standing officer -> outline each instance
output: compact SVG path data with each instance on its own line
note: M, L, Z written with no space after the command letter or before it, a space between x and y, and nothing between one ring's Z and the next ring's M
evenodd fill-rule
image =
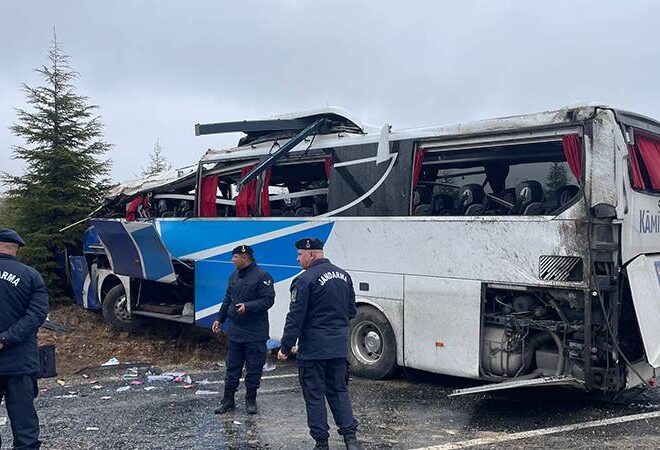
M234 395L238 387L244 364L246 369L245 385L246 389L246 413L257 414L256 398L267 353L266 343L269 338L269 328L268 309L273 306L275 295L273 277L258 267L255 261L253 249L247 245L241 245L233 249L231 260L236 269L229 278L227 290L216 320L211 329L217 334L228 317L231 319L228 334L228 351L226 359L225 392L220 407L215 410L215 414L222 414L235 409Z
M39 421L34 405L34 399L38 393L38 389L36 376L39 369L37 339L37 330L45 321L48 309L48 295L43 279L36 270L19 262L15 257L20 247L26 245L21 237L13 230L6 228L0 228L0 402L4 397L13 435L13 446L17 449L38 449L41 443L39 439Z
M291 301L278 358L283 361L288 358L294 345L298 341L297 367L305 401L310 434L316 442L315 449L328 449L328 429L325 400L327 400L338 428L339 434L343 436L347 449L362 449L356 438L357 422L353 415L347 384L347 361L349 321L356 315L355 296L351 278L346 272L330 263L323 255L323 242L315 238L305 238L296 242L298 264L306 271L293 280L291 287Z

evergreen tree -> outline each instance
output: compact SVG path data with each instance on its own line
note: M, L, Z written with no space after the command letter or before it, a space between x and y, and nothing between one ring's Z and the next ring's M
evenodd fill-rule
M63 276L66 267L65 254L80 250L80 228L60 233L60 229L83 218L99 203L108 184L109 162L100 158L112 147L103 140L101 119L96 113L97 106L88 105L88 98L77 94L73 82L79 75L69 64L69 57L62 50L55 33L48 56L48 64L34 70L44 78L43 86L33 87L24 83L23 87L30 110L17 109L17 122L10 128L15 135L24 139L25 145L13 147L13 158L26 161L25 173L19 176L4 173L2 178L8 189L1 220L18 231L28 243L21 253L21 259L38 269L42 274L54 299L64 297L66 282Z
M162 147L161 147L158 139L157 138L153 151L149 155L150 160L149 164L147 168L142 168L142 175L147 176L167 171L171 169L171 165L169 164L167 160L162 153Z
M546 187L549 192L554 192L560 187L564 186L568 183L567 172L565 165L561 163L557 162L553 162L548 171L546 178Z

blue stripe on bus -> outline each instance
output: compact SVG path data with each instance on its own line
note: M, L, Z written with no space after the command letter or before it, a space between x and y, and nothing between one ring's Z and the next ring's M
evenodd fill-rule
M333 223L325 223L310 229L269 240L253 245L256 260L261 267L270 273L276 283L290 278L298 274L301 270L297 262L297 251L294 246L295 241L304 237L315 237L326 241L332 229ZM219 307L225 294L228 279L234 268L231 262L231 252L227 252L209 259L195 262L195 308L197 312L213 306ZM254 222L245 221L243 225L248 229ZM209 320L201 319L196 322L202 326ZM210 320L208 327L214 321Z
M205 250L262 234L279 230L303 223L303 221L257 221L249 219L243 220L212 220L208 219L204 220L189 219L185 221L181 220L159 220L161 238L172 255L178 257Z
M168 275L175 274L170 255L164 247L159 238L154 227L150 226L130 232L137 245L142 258L147 280L158 280Z

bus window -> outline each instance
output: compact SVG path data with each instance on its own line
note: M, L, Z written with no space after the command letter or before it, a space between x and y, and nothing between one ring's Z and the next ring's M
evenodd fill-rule
M426 152L420 177L413 193L412 214L432 216L525 215L549 215L556 214L573 202L579 193L579 183L567 165L561 141L500 147Z
M328 191L328 183L324 160L320 159L311 161L291 161L273 166L270 178L269 191L270 214L274 217L311 217L326 213L328 209L327 195Z

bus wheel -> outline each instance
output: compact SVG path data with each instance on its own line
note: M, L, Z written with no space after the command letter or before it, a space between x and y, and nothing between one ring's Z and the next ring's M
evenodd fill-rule
M121 284L114 287L108 291L103 300L102 310L102 314L105 320L117 331L135 331L137 328L136 318L132 316L128 309L127 300L124 288Z
M351 322L349 338L350 344L349 361L351 365L351 371L357 375L368 378L377 379L383 379L392 375L396 369L396 341L393 330L385 316L375 308L367 306L360 306L356 316Z

